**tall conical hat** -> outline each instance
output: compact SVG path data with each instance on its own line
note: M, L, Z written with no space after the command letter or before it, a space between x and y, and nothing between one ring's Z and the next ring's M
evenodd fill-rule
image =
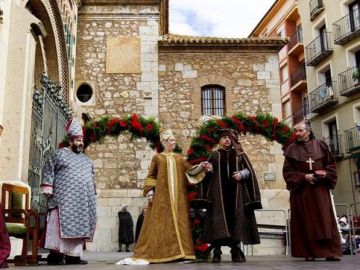
M80 120L76 118L69 120L65 130L66 130L68 137L72 139L83 138L83 131L81 125Z

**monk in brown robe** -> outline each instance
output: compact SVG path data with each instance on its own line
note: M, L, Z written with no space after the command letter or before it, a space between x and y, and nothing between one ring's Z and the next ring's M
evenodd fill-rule
M314 139L310 126L307 122L302 122L295 126L297 141L288 146L284 153L285 159L283 170L283 175L290 193L291 221L290 225L291 237L291 251L293 257L303 257L307 261L312 261L316 258L325 258L329 261L339 261L342 254L340 243L340 236L338 231L332 204L330 190L334 188L337 180L335 163L328 146L324 142Z

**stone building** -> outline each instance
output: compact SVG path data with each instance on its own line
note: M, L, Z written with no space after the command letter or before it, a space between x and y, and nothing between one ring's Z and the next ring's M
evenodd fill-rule
M0 28L0 58L5 65L0 65L0 123L5 127L0 142L0 180L21 180L29 183L33 191L33 199L37 197L42 163L63 136L63 125L70 106L75 115L85 112L94 118L105 115L120 116L135 114L154 117L167 128L173 129L180 145L185 152L197 130L201 116L205 114L230 115L236 112L254 114L259 110L270 113L281 119L281 102L279 89L278 52L286 42L278 38L222 38L181 36L168 33L169 0L75 0L52 1L48 0L14 1L0 1L0 8L3 12ZM97 187L98 220L94 241L87 244L87 250L102 251L117 250L117 213L123 204L128 204L134 220L146 201L141 197L143 184L153 153L146 141L141 139L130 140L130 133L114 138L106 138L102 144L91 145L86 151L94 161ZM273 211L258 213L259 223L284 224L287 218L288 194L285 190L281 170L283 161L281 147L260 136L247 136L240 139L253 164L260 183L264 208ZM274 244L264 239L262 246L253 247L255 253L277 254L285 252L281 242L274 249ZM41 110L45 113L38 119L38 108L44 108L42 100L51 100L57 109L53 111ZM48 77L38 79L45 71L60 88L48 82Z
M199 120L208 108L211 114L229 115L241 111L247 114L255 114L260 109L264 112L269 112L281 118L281 104L279 91L278 52L284 45L286 41L277 38L257 39L240 38L238 39L182 36L168 33L168 1L151 0L127 1L99 1L90 0L82 2L78 18L75 88L76 103L94 118L104 115L123 116L135 113L145 116L153 116L166 127L173 130L181 147L186 150L199 125ZM98 194L98 213L99 217L94 242L87 244L89 250L117 250L117 213L123 204L130 205L129 209L135 219L146 201L141 197L143 184L153 152L143 140L130 140L130 135L121 135L118 139L107 138L103 144L91 145L87 152L95 162ZM274 144L259 136L249 136L242 138L244 147L253 163L261 185L264 205L267 209L286 209L288 194L283 190L284 184L281 171L282 165L282 152L279 145ZM206 93L219 94L220 104L219 108L214 108L206 104ZM264 174L272 175L272 181L264 181ZM277 213L275 222L285 218Z

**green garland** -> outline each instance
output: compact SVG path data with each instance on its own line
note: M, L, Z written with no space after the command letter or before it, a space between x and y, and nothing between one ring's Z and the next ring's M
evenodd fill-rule
M198 136L192 139L190 147L187 152L188 156L188 161L192 164L197 164L207 159L211 151L218 142L219 141L220 129L229 128L233 129L244 135L248 133L253 134L260 134L271 141L275 141L279 143L283 146L283 149L289 144L295 140L296 136L293 129L290 128L287 124L282 121L281 122L275 117L267 113L259 113L253 116L247 116L241 113L237 113L230 117L223 117L219 119L206 121L201 127L198 132Z

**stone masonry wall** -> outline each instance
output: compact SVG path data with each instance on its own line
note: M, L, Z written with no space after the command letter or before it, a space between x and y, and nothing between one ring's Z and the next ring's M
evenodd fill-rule
M145 116L157 116L158 112L157 96L158 84L158 57L157 48L159 11L155 6L83 6L79 13L77 50L76 59L76 73L75 90L82 83L88 83L93 88L94 96L88 103L77 103L82 107L82 111L89 113L94 118L104 115L117 116L124 116L136 113ZM91 145L86 152L94 162L97 188L97 212L98 220L93 242L87 244L87 250L108 251L118 249L118 223L117 212L121 209L123 204L130 205L128 209L135 222L144 205L145 200L142 196L142 188L153 153L145 140L137 139L131 140L130 134L125 134L115 138L106 138L102 144ZM140 54L141 64L141 72L128 74L106 73L107 37L137 37L141 39L141 50Z
M217 84L225 87L226 95L226 115L230 116L238 111L249 115L254 114L259 110L280 116L280 110L279 81L277 55L268 53L256 53L255 47L253 53L230 53L226 52L214 53L160 53L159 58L159 119L166 127L174 130L179 143L185 151L188 147L191 139L196 133L196 129L199 125L199 119L201 115L201 87L208 84ZM281 171L283 160L281 156L282 152L279 145L270 142L261 136L248 135L240 137L244 149L253 163L261 188L284 188ZM276 181L264 182L262 175L267 172L275 172Z

